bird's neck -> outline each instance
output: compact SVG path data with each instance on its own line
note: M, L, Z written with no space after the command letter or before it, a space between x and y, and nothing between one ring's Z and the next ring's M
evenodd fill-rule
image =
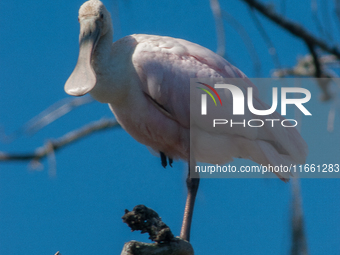
M98 101L104 103L108 103L108 100L112 98L112 94L114 94L114 86L112 86L112 80L114 80L112 69L114 68L113 62L114 58L112 51L113 32L110 31L100 38L97 44L91 60L91 64L95 73L96 77L96 84L94 88L90 93L92 97L93 97Z
M137 44L136 40L130 36L125 37L112 44L112 34L102 37L98 43L92 61L92 66L96 74L96 84L94 88L90 93L97 101L104 103L109 103L114 106L117 106L125 102L132 88L137 87L134 83L139 80L132 63L132 55Z
M105 69L110 59L111 53L111 49L113 38L113 33L114 32L110 31L100 38L93 54L92 61L92 68L93 66L95 72L97 73Z

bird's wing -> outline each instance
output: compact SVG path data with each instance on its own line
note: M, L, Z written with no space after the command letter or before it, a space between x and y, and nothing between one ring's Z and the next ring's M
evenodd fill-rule
M207 78L214 77L247 78L240 70L233 66L223 58L208 49L196 44L185 40L168 37L138 34L133 36L138 43L133 54L133 64L141 81L141 86L143 91L167 111L183 126L189 127L189 116L190 78ZM257 94L257 88L250 83L254 88L254 93Z
M185 40L166 37L147 35L132 35L138 43L135 49L132 60L137 73L141 81L140 86L147 97L150 97L159 108L184 127L190 128L190 106L189 102L190 98L190 78L243 78L241 83L238 85L246 95L247 87L253 87L253 104L256 109L261 110L270 108L259 99L257 89L243 73L223 58L208 49ZM256 143L255 147L266 155L273 154L270 150L275 150L276 153L287 155L292 158L292 162L304 162L307 154L307 146L295 128L285 128L278 126L274 129L268 125L268 127L260 128L232 128L215 131L219 134L227 137L242 138ZM246 111L245 119L284 119L280 114L276 112L269 116L256 116ZM230 119L234 117L229 109L224 107L216 110L216 116L225 116L225 119ZM224 95L229 102L231 103L230 95ZM248 158L253 157L248 154Z

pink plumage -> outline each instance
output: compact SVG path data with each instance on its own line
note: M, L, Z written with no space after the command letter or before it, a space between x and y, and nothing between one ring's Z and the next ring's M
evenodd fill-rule
M109 104L110 108L123 128L138 141L150 147L157 152L162 152L170 158L189 160L190 142L190 78L241 78L245 81L239 87L245 91L247 86L253 87L254 93L254 107L259 110L270 108L259 99L257 89L242 72L223 58L211 51L197 44L184 40L161 36L137 34L125 37L112 44L113 32L110 15L100 1L93 0L84 4L79 11L79 17L82 31L88 29L91 33L80 36L81 46L77 66L64 87L67 93L78 96L89 92L98 101ZM195 157L197 161L219 164L228 162L235 158L246 158L263 165L271 164L273 165L294 163L299 164L304 163L308 152L306 144L295 128L283 128L279 126L275 128L266 127L259 129L240 128L228 129L214 133L208 133L201 129L198 139ZM97 26L93 31L85 25L89 19L89 14L95 17ZM226 118L231 118L231 112L226 108L221 108L217 111L224 111ZM283 120L282 116L276 112L265 118L273 118ZM87 35L91 44L81 45ZM284 180L289 176L277 175ZM227 95L223 94L223 100L228 100ZM249 118L255 117L248 113ZM258 119L264 116L254 116ZM95 10L96 2L99 7Z

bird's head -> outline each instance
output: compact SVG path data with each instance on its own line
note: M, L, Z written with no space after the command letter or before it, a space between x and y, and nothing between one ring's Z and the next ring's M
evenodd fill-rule
M86 2L80 7L78 19L80 24L79 47L79 55L77 64L73 72L65 84L65 90L69 95L78 96L84 95L92 90L96 83L96 77L91 62L92 57L99 40L108 33L113 31L110 14L100 0L91 0Z
M96 28L98 28L100 32L100 36L102 36L106 34L111 28L112 30L111 18L110 14L102 2L98 0L91 0L86 2L80 7L79 12L78 20L80 23L81 29L81 33L86 33L90 31L94 28L93 26L95 23ZM81 34L80 37L81 39Z

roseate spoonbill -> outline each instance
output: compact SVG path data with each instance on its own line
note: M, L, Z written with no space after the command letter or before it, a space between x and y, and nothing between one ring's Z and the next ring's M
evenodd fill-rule
M258 99L256 88L241 71L213 52L197 44L184 40L161 36L138 34L127 36L113 43L113 29L110 14L100 0L91 0L84 3L79 9L80 34L79 39L80 47L78 61L74 70L65 85L65 91L71 96L81 96L89 93L99 102L108 103L110 108L123 128L139 142L150 147L155 151L160 153L163 167L167 164L167 156L171 165L173 159L183 159L189 161L189 168L196 163L189 160L190 146L189 90L190 78L208 77L244 78L246 82L255 88L254 99L262 109L267 109L265 104ZM216 140L220 158L216 158L216 162L226 162L238 157L247 158L261 164L276 164L289 161L303 164L307 154L307 146L294 127L276 134L274 129L263 130L249 135L244 130L216 134ZM189 240L191 221L195 197L198 189L199 179L191 178L189 173L187 181L188 194L181 233L183 239ZM275 118L284 119L277 112ZM285 176L278 175L281 179L285 180ZM205 161L198 156L197 161ZM213 134L208 139L215 139ZM207 142L202 138L201 143Z

